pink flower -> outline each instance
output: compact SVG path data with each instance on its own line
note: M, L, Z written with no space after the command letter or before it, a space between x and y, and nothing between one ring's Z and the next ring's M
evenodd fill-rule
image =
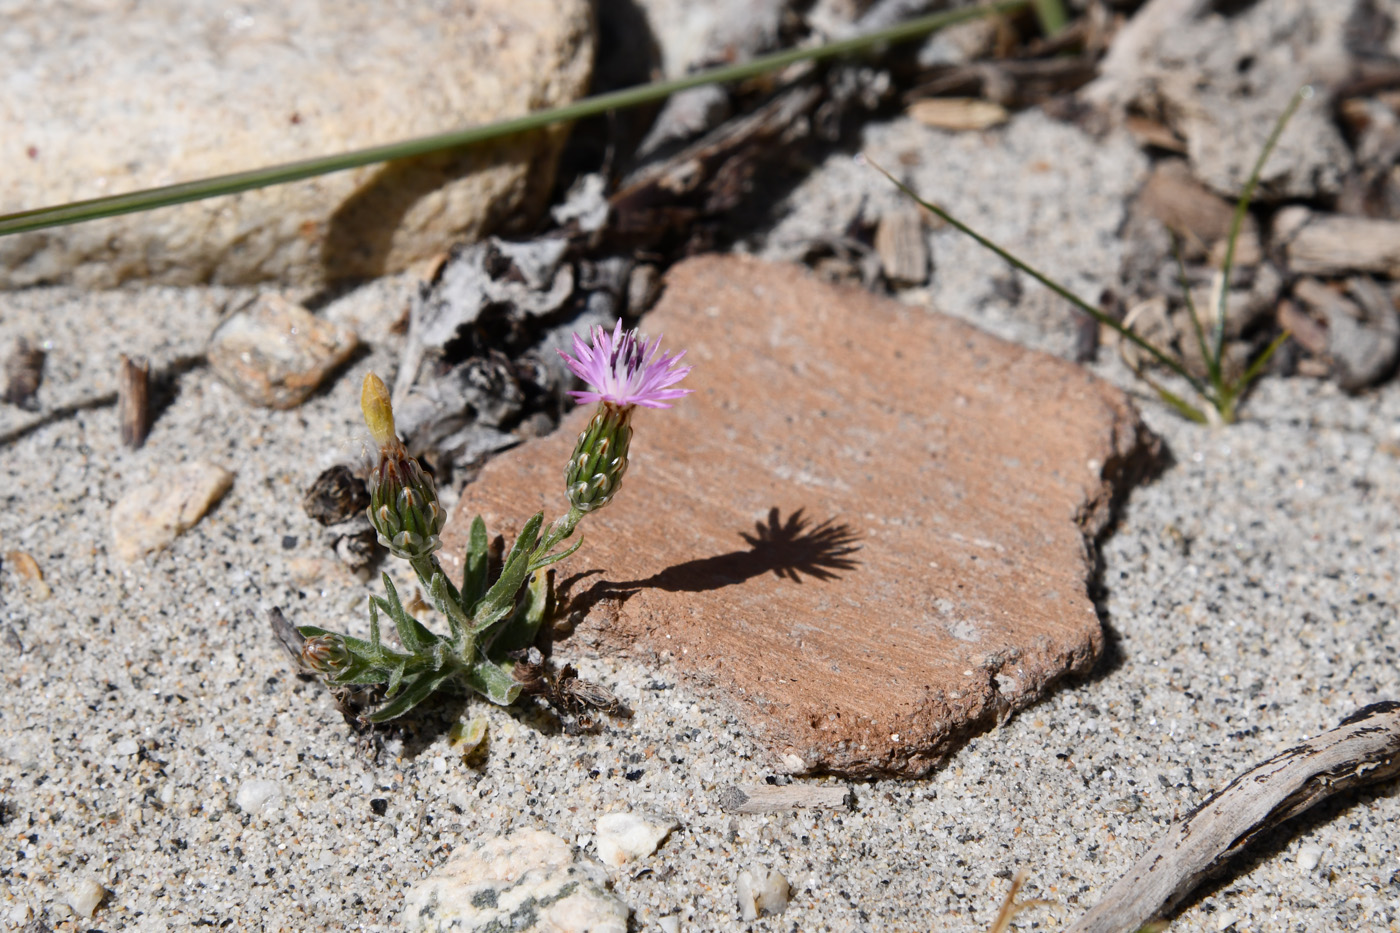
M563 351L558 351L573 372L589 386L589 390L569 392L578 403L603 402L622 408L637 406L652 408L669 408L668 400L682 397L694 390L671 388L690 372L691 366L678 366L685 352L664 355L659 352L661 335L648 342L635 328L624 333L620 320L610 336L600 325L593 329L591 347L575 332L573 336L574 358Z

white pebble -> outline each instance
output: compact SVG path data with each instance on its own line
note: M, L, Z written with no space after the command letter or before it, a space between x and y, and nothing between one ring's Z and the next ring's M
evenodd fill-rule
M250 779L241 784L234 800L243 812L256 815L265 811L275 809L281 802L284 793L281 786L278 782L262 779Z
M16 905L10 912L9 917L10 922L17 925L21 925L26 923L32 918L33 913L29 905L24 903Z
M763 915L775 915L784 912L789 902L790 888L785 877L780 872L760 869L746 870L739 872L736 887L742 919L752 921Z
M445 774L447 771L447 763L444 757L439 756L431 759L431 768L434 773L439 774Z
M131 756L139 753L140 747L136 740L132 739L125 739L114 743L113 750L115 754L121 756Z
M1222 931L1226 930L1238 922L1238 916L1231 911L1226 910L1221 912L1216 919L1216 926L1217 930Z
M657 921L658 925L663 931L663 933L679 933L680 929L680 925L679 916L673 914L661 918Z
M613 867L620 867L630 861L647 856L654 852L663 840L679 823L667 817L647 816L631 813L611 813L600 818L597 823L596 844L599 857L604 863Z
M1319 867L1323 853L1322 847L1315 844L1307 844L1300 847L1297 858L1297 862L1300 868L1308 873Z
M68 895L68 903L76 914L84 918L91 918L107 892L103 886L90 879L82 879L75 884Z

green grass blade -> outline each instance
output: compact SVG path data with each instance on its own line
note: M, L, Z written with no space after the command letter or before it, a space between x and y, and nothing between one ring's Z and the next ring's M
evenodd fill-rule
M1039 25L1045 37L1052 37L1061 31L1068 24L1068 18L1064 6L1060 0L1032 0L1032 5Z
M1152 356L1165 366L1187 381L1198 394L1206 395L1204 386L1178 362L1125 326L1091 305L1059 283L1051 279L957 219L941 208L927 201L875 162L866 156L864 160L879 171L911 199L1013 266L1029 275L1102 324L1108 326Z
M1230 386L1226 387L1222 395L1222 404L1228 406L1232 414L1235 400L1246 391L1252 382L1260 376L1271 358L1276 352L1292 335L1290 331L1284 331L1276 337L1250 365L1236 382ZM1227 413L1222 410L1222 416Z
M1313 88L1309 85L1304 85L1297 90L1275 124L1248 179L1235 208L1223 263L1221 268L1222 284L1219 297L1214 331L1213 364L1216 371L1221 370L1224 346L1227 303L1236 246L1249 206L1265 165L1287 125L1303 102L1313 97Z
M515 118L394 143L118 195L0 215L0 236L25 232L177 204L300 180L376 163L407 158L490 141L562 123L662 100L672 94L702 85L734 82L776 71L798 62L826 60L862 51L873 47L913 39L957 23L1023 8L1031 0L1001 0L991 4L931 14L872 33L809 48L791 49L679 78L611 92Z
M1204 327L1190 290L1180 246L1180 239L1173 234L1173 253L1177 268L1179 281L1192 323L1201 356L1207 367L1209 380L1218 393L1223 388L1220 371L1207 342Z
M1192 405L1180 396L1168 390L1159 383L1142 373L1138 373L1139 378L1143 379L1158 395L1165 402L1177 410L1179 414L1191 421L1201 424L1209 424L1209 419L1205 412Z

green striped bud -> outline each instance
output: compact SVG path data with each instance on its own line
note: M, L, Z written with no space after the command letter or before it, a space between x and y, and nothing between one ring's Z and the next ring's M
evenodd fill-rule
M369 483L371 498L368 516L377 533L379 542L398 557L411 560L426 558L441 546L439 535L447 516L439 503L434 482L421 468L415 459L406 455L400 445L382 449L379 465L372 470Z
M580 512L586 513L606 506L619 489L628 464L627 454L632 434L630 422L634 406L619 407L607 402L601 402L585 431L580 434L574 451L565 470L566 490L572 506Z
M302 647L302 659L307 666L321 675L332 677L338 674L350 665L352 656L343 638L334 634L323 634L307 639Z

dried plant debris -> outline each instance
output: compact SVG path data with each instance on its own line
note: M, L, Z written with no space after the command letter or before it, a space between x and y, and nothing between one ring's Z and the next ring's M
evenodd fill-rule
M1329 363L1337 383L1346 391L1356 391L1377 383L1393 373L1400 348L1400 317L1397 313L1393 294L1370 277L1355 277L1335 285L1328 285L1315 278L1305 277L1294 284L1293 293L1299 304L1312 312L1313 319L1304 323L1295 314L1289 323L1308 334L1310 344L1316 341L1315 332L1307 325L1319 325L1326 341L1321 355ZM1319 348L1309 346L1316 354Z
M359 476L347 465L339 464L326 469L317 477L303 496L303 508L307 515L323 526L337 525L362 515L369 504L370 498L363 478Z
M523 688L523 693L539 697L554 711L567 734L579 734L599 731L603 723L593 714L601 713L626 719L632 715L631 710L605 686L580 679L576 670L570 663L556 671L538 649L533 646L515 654L517 661L513 673Z
M37 411L38 405L36 397L42 378L46 352L40 345L31 343L24 338L18 338L5 360L4 367L5 388L3 401L29 411Z
M1400 773L1400 702L1381 702L1364 708L1342 720L1338 727L1294 746L1241 775L1174 824L1073 928L1069 933L1131 933L1153 918L1164 915L1193 891L1200 882L1267 829L1284 822L1332 796L1362 786L1387 780Z
M411 451L449 476L455 470L471 470L486 458L558 422L572 378L554 350L568 348L571 333L589 330L593 325L611 326L627 309L633 263L624 257L585 259L583 241L548 236L533 243L511 243L493 239L457 250L411 307L407 341L394 390L397 423ZM538 415L550 420L547 427L534 422Z
M118 380L118 408L122 443L133 450L143 445L151 429L152 413L150 390L150 365L144 357L131 358L124 354L120 358Z
M727 812L746 814L757 814L796 809L850 809L854 802L854 795L849 784L815 784L803 782L792 782L785 784L736 785L725 788L718 796L718 804Z

